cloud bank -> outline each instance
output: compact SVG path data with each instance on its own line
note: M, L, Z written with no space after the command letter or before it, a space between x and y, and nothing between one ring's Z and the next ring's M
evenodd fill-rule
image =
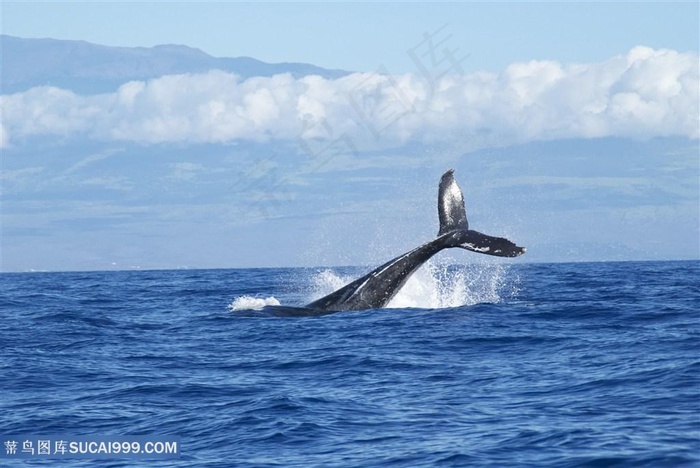
M553 61L534 61L512 64L500 73L481 72L434 77L423 74L385 75L374 73L358 73L331 80L312 75L297 79L288 74L245 79L223 71L167 76L145 82L127 82L114 93L84 96L54 87L36 87L25 92L1 96L0 146L8 147L38 136L79 137L109 141L123 141L150 144L177 142L219 142L285 140L316 141L344 139L360 146L394 144L412 141L436 141L452 138L485 138L505 143L564 138L617 136L637 138L678 135L697 139L699 130L699 60L697 52L681 53L673 50L636 47L626 53L598 63L564 65Z

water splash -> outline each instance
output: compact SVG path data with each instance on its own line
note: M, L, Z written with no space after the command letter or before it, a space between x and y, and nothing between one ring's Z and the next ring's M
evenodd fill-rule
M311 292L307 302L311 302L327 295L339 289L359 277L360 275L355 276L351 275L344 275L331 269L324 269L313 274L310 279L311 281Z
M446 308L483 303L498 303L515 294L517 286L507 274L508 269L506 265L495 263L482 263L466 265L451 265L428 262L411 277L405 285L386 307L391 308L404 308L408 307L425 308Z
M518 289L518 279L508 274L509 266L498 263L479 263L467 265L451 265L435 263L429 261L419 269L389 303L387 308L446 308L483 303L498 303L516 294ZM360 276L343 275L330 269L325 269L311 276L312 294L309 301L325 296L345 285Z
M279 306L280 302L275 297L259 298L245 295L247 296L242 296L235 299L228 305L228 309L232 311L251 310L260 310L266 306Z

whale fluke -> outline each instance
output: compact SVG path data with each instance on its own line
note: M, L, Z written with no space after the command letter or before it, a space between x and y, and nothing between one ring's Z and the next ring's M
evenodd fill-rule
M468 230L468 224L463 195L454 178L454 170L450 168L441 178L439 186L438 201L439 229L438 236L457 230Z
M369 273L334 292L307 305L306 308L335 311L348 310L360 310L384 307L396 294L415 271L430 258L443 249L457 247L479 253L504 257L515 257L523 254L526 250L507 239L488 235L469 229L463 195L454 178L454 172L451 168L441 178L438 193L438 212L440 225L437 238L387 262Z

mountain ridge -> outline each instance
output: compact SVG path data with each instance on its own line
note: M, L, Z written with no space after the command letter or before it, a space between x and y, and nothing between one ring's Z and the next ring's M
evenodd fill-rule
M25 91L33 87L49 85L67 89L80 94L94 94L114 91L121 85L130 81L151 79L170 74L200 73L215 69L237 74L243 79L255 76L270 76L282 73L291 73L295 78L308 75L316 75L332 79L347 75L349 71L327 69L310 64L293 62L269 63L250 57L214 57L199 49L179 44L163 44L150 47L134 47L106 46L80 40L64 40L48 38L23 38L0 34L0 62L2 66L2 95Z

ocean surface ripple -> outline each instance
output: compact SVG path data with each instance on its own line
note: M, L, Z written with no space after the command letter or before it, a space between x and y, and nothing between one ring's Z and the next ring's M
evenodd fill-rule
M285 315L286 307L303 305L362 273L364 269L255 269L1 274L0 327L2 382L0 434L126 435L174 435L181 438L181 458L140 462L146 466L219 467L419 467L423 466L622 467L700 466L700 261L619 263L428 265L386 309L305 317ZM60 466L133 466L135 461L116 458L108 460L60 459ZM57 465L56 459L21 462L3 459L3 466Z

